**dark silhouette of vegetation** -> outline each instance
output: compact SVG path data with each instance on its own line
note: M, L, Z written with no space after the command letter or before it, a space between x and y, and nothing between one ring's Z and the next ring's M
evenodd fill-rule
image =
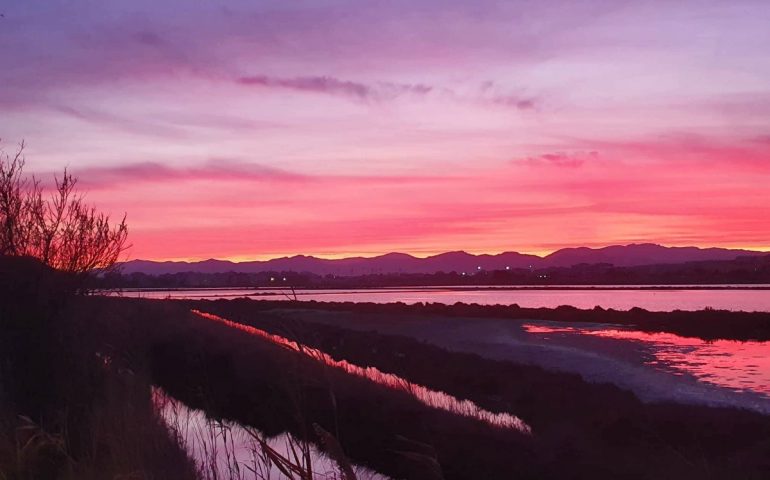
M24 146L23 142L14 155L0 151L0 255L19 256L30 256L55 269L78 274L85 274L98 270L106 270L112 267L126 248L128 229L125 216L117 223L111 222L109 216L86 204L83 197L76 190L77 180L65 169L61 178L56 178L53 193L47 194L38 178L24 176L25 159L23 154Z
M76 304L94 274L111 270L125 249L128 229L124 218L117 223L87 204L76 190L77 180L66 169L49 192L36 177L24 176L23 143L12 156L0 151L0 478L5 480L135 478L150 479L197 479L195 467L178 441L169 435L152 402L150 384L143 372L121 369L121 363L104 354L104 347L81 320Z
M51 478L102 478L93 471L124 473L133 467L148 478L195 478L195 470L178 444L169 439L150 406L149 383L159 385L170 394L216 418L236 420L271 435L289 431L301 440L321 442L319 431L329 432L347 457L399 479L542 478L763 478L770 452L770 418L741 410L673 404L643 404L632 394L611 385L590 384L573 375L451 352L408 339L292 321L269 313L275 307L314 308L380 312L387 315L430 314L433 308L460 315L481 311L478 306L316 304L303 302L217 301L159 301L71 295L61 304L59 282L67 282L68 274L56 272L28 258L5 258L1 263L0 312L3 323L2 352L12 351L10 369L1 370L0 385L16 385L15 389L3 389L2 411L20 412L31 421L0 415L0 455L17 430L38 432L45 442L27 465L26 477L0 462L10 478L35 478L30 469L50 468ZM304 356L189 313L193 308L247 323L321 349L340 359L394 373L412 382L472 400L488 410L517 414L533 427L532 437L424 406L406 394L326 367ZM45 316L47 325L65 325L37 348L25 339L24 327Z
M87 324L83 323L77 304L79 296L74 295L73 282L80 283L72 274L54 270L29 257L6 257L0 257L0 478L9 480L134 478L151 479L196 479L195 468L184 450L169 434L154 409L148 377L139 369L126 369L120 359L111 357Z
M217 459L201 464L192 459L181 436L162 417L151 382L149 355L121 348L121 342L109 343L83 312L96 275L110 273L126 246L128 229L124 218L117 223L84 202L76 190L76 179L65 170L49 195L36 178L24 176L23 143L13 156L0 152L0 480L151 479L242 479L237 469L220 471ZM256 446L261 449L254 463L263 473L276 463L308 480L309 462L295 464L274 451L258 436ZM349 480L352 470L339 449L335 460ZM319 426L318 432L325 432L326 444L334 446L334 437ZM297 444L299 448L307 450L306 444Z
M337 370L324 368L322 364L276 345L258 341L248 334L198 317L180 304L89 297L88 304L94 313L88 315L111 343L139 355L147 355L151 360L154 381L175 397L216 417L233 419L256 427L269 436L288 430L302 438L315 438L313 423L337 437L346 454L360 463L401 478L427 478L421 473L426 467L421 460L409 461L410 447L393 433L422 443L437 444L436 450L447 457L441 464L447 478L510 478L527 468L516 459L527 457L528 451L522 433L491 427L479 421L426 407L404 392L387 388ZM497 456L496 447L512 451L506 460Z
M429 478L430 465L438 464L444 479L572 478L762 478L770 465L770 418L743 410L668 403L644 404L632 394L612 385L587 383L577 375L547 371L538 367L488 360L475 355L450 352L409 339L311 324L272 315L262 302L246 300L193 301L86 298L93 326L112 343L132 352L145 352L150 359L153 380L180 400L219 416L257 427L269 435L289 430L301 436L314 423L333 433L346 453L354 460L397 478L416 479ZM531 437L425 407L397 391L325 367L304 356L234 329L190 314L192 307L270 331L331 353L336 358L394 373L410 381L472 400L492 411L515 413L533 426ZM418 453L435 452L426 458Z

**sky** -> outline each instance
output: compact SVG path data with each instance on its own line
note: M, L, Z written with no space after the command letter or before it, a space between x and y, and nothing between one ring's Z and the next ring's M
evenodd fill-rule
M9 153L24 139L28 171L48 180L65 167L77 176L88 200L114 216L128 215L132 259L261 259L298 253L334 257L402 251L422 256L445 251L547 253L562 247L654 242L664 244L770 249L770 9L767 0L401 1L220 1L0 0L0 146Z

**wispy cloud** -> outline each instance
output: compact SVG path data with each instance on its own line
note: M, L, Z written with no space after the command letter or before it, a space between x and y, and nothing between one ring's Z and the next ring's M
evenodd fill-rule
M404 96L413 96L420 97L432 94L441 95L454 101L486 104L521 110L528 110L536 108L536 100L530 96L508 93L491 81L483 82L476 93L459 92L447 87L413 83L379 82L367 83L328 76L279 77L263 75L238 77L237 82L242 85L276 89L281 89L338 96L358 101L375 102L392 100Z
M219 181L226 180L252 181L289 182L302 182L311 177L264 165L240 163L225 159L212 159L201 165L185 167L173 167L154 162L146 162L115 166L80 169L75 173L91 188L102 188L121 183L150 182L161 182L195 180Z
M495 96L490 99L490 102L494 104L507 107L512 107L521 110L527 110L535 108L536 104L534 99L511 95L502 95L500 96Z
M770 111L769 71L766 62L768 10L762 0L719 2L631 2L600 0L574 2L466 1L386 1L229 2L227 9L215 2L28 1L4 4L5 21L0 28L0 135L12 141L27 139L32 169L43 174L68 164L102 205L131 215L137 255L191 255L204 247L208 254L283 251L380 251L396 248L497 250L566 238L572 243L689 238L767 246L770 169L767 118ZM184 227L196 232L185 246L174 232Z
M78 169L72 172L81 179L85 186L97 189L108 188L121 183L131 184L160 182L168 185L174 182L194 181L199 180L221 184L228 182L265 182L274 186L289 183L298 183L313 184L322 188L329 186L336 188L349 185L356 186L376 185L381 186L435 185L455 182L462 178L453 176L353 175L303 174L262 164L226 158L213 158L201 164L189 166L171 166L157 162L142 162L106 167L94 167Z
M238 83L245 85L249 85L272 88L279 88L302 91L322 93L354 97L360 99L365 99L372 95L372 89L367 85L360 83L340 80L332 77L318 76L287 78L270 77L262 75L242 77L238 79Z
M255 86L269 88L276 88L341 96L363 101L373 101L393 99L402 95L428 95L435 87L421 84L407 84L384 82L369 84L348 80L344 80L329 76L305 76L286 78L261 75L247 76L238 78L237 82L243 85Z
M489 104L521 110L527 110L536 108L536 100L531 96L526 95L522 93L510 93L492 81L484 81L480 87L480 100Z
M125 115L117 115L106 111L88 108L89 107L73 107L69 105L56 104L51 106L51 109L66 116L88 123L99 126L108 126L122 131L140 135L169 138L180 138L186 135L185 130L170 124L158 122L148 118L135 119Z
M592 140L579 142L596 148L608 157L630 161L656 162L665 163L671 167L725 170L728 165L731 170L744 169L770 173L770 143L763 143L760 137L733 137L726 138L690 133L674 132L664 135L660 135L634 140Z
M549 166L563 168L577 168L581 167L588 161L596 160L600 157L597 151L590 151L588 152L571 152L573 153L560 152L548 153L536 156L529 157L522 159L515 159L511 162L518 165L526 165L536 167Z

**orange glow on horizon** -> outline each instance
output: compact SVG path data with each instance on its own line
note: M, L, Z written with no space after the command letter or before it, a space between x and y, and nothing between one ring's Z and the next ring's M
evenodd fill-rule
M548 250L532 249L517 249L486 251L480 250L471 250L459 248L449 248L445 250L411 252L407 250L359 251L353 251L345 253L310 252L243 255L186 257L148 257L136 258L129 255L127 260L139 259L160 262L186 262L191 263L214 259L236 263L258 261L264 261L301 255L323 259L333 260L357 257L370 258L392 253L402 253L410 255L416 258L423 258L454 251L462 251L474 255L496 255L507 252L515 252L526 255L535 255L541 257L545 257L563 248L582 247L586 246L595 249L618 244L609 244L607 245L566 245L562 247ZM683 244L679 245L665 244L666 247L686 247L709 248L714 247L762 252L770 252L770 246L714 245Z
M716 2L705 10L694 0L675 2L631 2L603 17L594 15L607 2L588 0L592 8L555 8L546 2L534 2L525 17L515 2L365 2L241 2L224 9L216 2L183 2L185 14L166 2L97 2L74 22L60 21L71 13L69 2L5 2L3 40L10 42L0 77L0 148L10 152L24 139L28 171L47 182L67 166L92 204L115 218L127 213L133 259L196 261L213 257L241 261L299 254L336 258L406 252L421 257L458 249L478 254L508 251L545 255L563 247L651 243L679 246L770 248L770 140L766 120L770 115L770 76L766 51L769 13L764 1ZM547 33L533 43L529 21ZM87 31L100 48L88 48L82 41Z

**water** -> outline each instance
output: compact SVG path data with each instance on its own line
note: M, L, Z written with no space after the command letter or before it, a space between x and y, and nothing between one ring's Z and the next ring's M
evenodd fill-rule
M304 478L315 480L341 480L345 478L337 464L312 444L300 441L288 433L270 439L258 430L229 421L210 419L203 411L190 408L156 387L154 394L155 405L166 424L178 437L190 456L196 463L202 478L206 480L228 479L247 480L281 480L290 478L282 473L280 464L296 473L295 466L313 473ZM460 400L445 393L428 389L372 367L360 367L345 361L336 360L322 351L304 346L290 340L250 326L236 323L215 315L193 310L200 317L235 328L254 336L263 341L267 341L309 357L330 367L340 369L351 375L358 376L387 387L407 393L420 402L433 408L444 409L457 415L469 417L499 428L512 429L531 434L530 428L520 419L510 414L490 412L482 409L469 400ZM358 480L390 480L385 476L363 467L352 465Z
M166 424L178 437L190 456L196 463L202 478L206 480L288 480L277 465L285 458L291 464L312 472L312 480L339 480L343 478L336 464L312 444L302 442L287 433L269 438L254 428L242 426L234 422L212 420L201 410L191 408L156 388L154 394L156 407ZM391 480L385 476L363 467L353 466L358 480ZM303 451L308 453L309 463L303 460ZM295 460L295 453L300 460Z
M644 401L669 401L746 408L770 415L770 342L708 341L665 333L644 333L619 325L592 323L566 323L553 321L488 318L466 318L435 316L399 316L397 322L391 316L292 309L284 313L274 312L287 318L330 324L341 328L409 337L453 351L473 353L490 359L537 365L547 369L577 373L590 382L612 383L631 391Z
M429 389L421 385L414 384L394 374L383 372L373 367L364 367L350 363L344 360L336 360L326 353L318 349L308 347L288 339L251 326L231 321L222 317L192 309L193 313L210 321L220 323L247 333L258 338L309 357L318 362L330 367L339 369L351 375L357 376L386 387L406 393L419 402L429 407L445 410L456 415L472 418L496 427L517 430L523 433L530 434L531 430L529 426L519 418L509 413L494 413L483 409L469 400L461 400L443 392Z
M368 302L379 303L402 302L409 304L424 302L451 304L458 302L488 305L499 304L507 305L516 304L522 307L534 308L541 307L553 308L563 305L570 305L578 308L589 309L599 306L619 310L626 310L637 307L652 311L700 310L708 307L734 311L757 311L770 312L770 286L764 285L751 288L697 288L684 286L680 288L641 286L635 288L598 286L594 287L541 287L529 288L475 287L431 287L334 290L296 290L297 299L333 302ZM234 298L244 297L271 300L287 300L294 295L288 290L264 289L200 289L178 290L127 290L119 293L124 296L150 298L178 298L201 299Z
M585 336L619 340L632 343L642 350L640 356L644 364L653 369L683 376L689 375L698 381L739 392L758 393L770 400L770 342L747 341L743 342L726 340L706 341L695 338L683 337L668 333L649 333L600 325L583 324L578 327L539 323L522 325L525 331L551 341L566 337Z

